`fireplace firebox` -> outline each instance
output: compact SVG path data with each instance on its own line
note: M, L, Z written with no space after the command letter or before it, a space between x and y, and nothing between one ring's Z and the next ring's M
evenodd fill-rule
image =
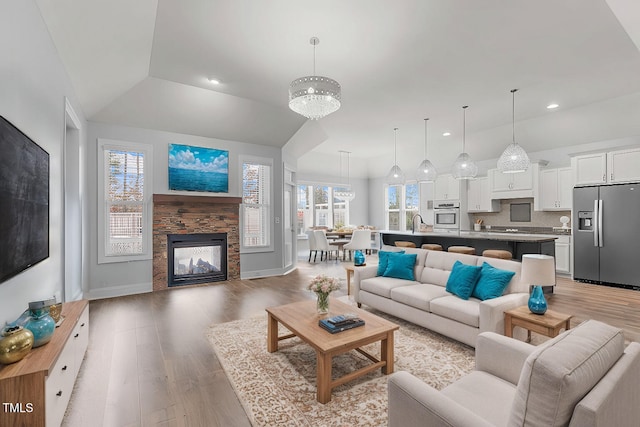
M200 233L196 234L167 234L168 286L170 287L227 280L227 233Z

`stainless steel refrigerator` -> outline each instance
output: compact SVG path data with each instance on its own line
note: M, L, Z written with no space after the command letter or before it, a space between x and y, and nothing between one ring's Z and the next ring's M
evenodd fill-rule
M576 187L573 191L573 231L574 253L574 280L613 285L621 285L640 289L640 184L630 184L587 187Z

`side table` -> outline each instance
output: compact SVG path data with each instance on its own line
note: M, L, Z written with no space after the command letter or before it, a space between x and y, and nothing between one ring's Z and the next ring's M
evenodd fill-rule
M351 294L350 290L350 286L351 278L354 274L355 269L359 267L363 267L367 264L365 264L361 266L356 266L353 264L345 264L344 267L346 271L346 278L347 282L348 294L349 296Z
M505 336L509 337L513 337L513 330L516 325L527 330L527 342L531 342L531 331L553 338L558 335L562 329L570 330L570 319L574 316L568 314L560 313L552 310L548 310L542 315L531 313L527 306L522 306L504 312L504 316Z

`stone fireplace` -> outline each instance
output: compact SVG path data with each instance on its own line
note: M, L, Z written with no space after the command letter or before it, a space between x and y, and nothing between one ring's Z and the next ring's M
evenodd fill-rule
M240 197L215 197L156 194L153 198L153 290L157 291L183 285L205 283L223 280L240 278L239 217ZM199 276L204 270L209 270L209 276ZM178 248L177 259L175 252Z

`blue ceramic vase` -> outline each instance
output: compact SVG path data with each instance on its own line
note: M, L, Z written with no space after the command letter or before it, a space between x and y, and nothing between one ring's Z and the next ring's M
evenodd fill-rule
M354 265L357 266L361 266L365 264L365 257L361 250L356 250L354 254Z
M528 301L528 307L532 313L537 314L544 314L547 309L547 303L541 286L534 286L530 297Z
M51 316L50 316L48 307L46 308L29 309L30 317L24 327L32 332L34 338L33 347L34 348L38 347L47 343L50 341L55 329L55 322Z

